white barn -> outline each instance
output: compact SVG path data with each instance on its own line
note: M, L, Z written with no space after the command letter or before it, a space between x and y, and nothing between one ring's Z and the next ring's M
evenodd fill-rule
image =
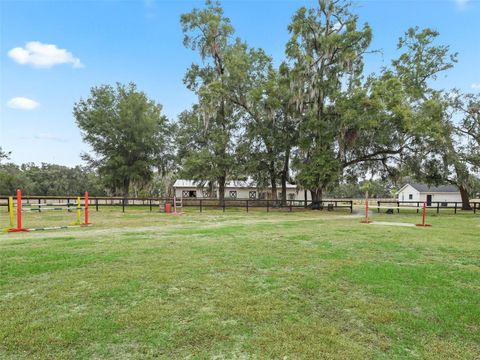
M271 187L263 188L258 187L256 183L253 179L249 179L245 180L235 180L227 181L225 185L225 199L269 199L271 196ZM175 181L173 188L175 197L205 199L218 198L218 186L215 184L213 191L209 191L208 185L194 180L180 179ZM304 190L301 190L295 185L287 183L287 200L305 200ZM280 184L277 188L278 193L277 195L279 200L281 197L281 187ZM307 194L308 200L310 199Z
M461 202L461 196L459 191L456 187L452 185L430 186L424 184L408 183L399 189L396 195L398 201L402 201L425 202L429 205L438 202L444 203L455 202Z

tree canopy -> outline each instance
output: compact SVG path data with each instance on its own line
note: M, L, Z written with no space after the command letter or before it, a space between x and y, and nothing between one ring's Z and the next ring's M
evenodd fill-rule
M122 195L127 195L132 182L143 184L150 180L155 167L159 167L167 158L169 139L171 135L171 126L165 116L161 114L161 105L147 98L146 94L137 90L136 85L132 83L125 85L117 83L116 87L105 85L91 88L90 98L80 100L74 107L74 115L77 123L82 132L83 140L90 145L95 153L95 157L85 155L85 159L93 166L97 168L111 189L116 193L120 191Z

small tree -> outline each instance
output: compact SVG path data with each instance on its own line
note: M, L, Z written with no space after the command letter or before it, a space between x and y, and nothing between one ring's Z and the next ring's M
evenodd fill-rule
M128 196L130 184L134 181L138 184L145 184L151 177L153 167L158 166L167 153L170 134L170 125L166 117L161 112L162 106L147 98L146 94L137 90L136 85L132 83L125 85L117 83L116 87L105 85L92 88L89 99L81 99L74 107L74 115L77 123L82 132L83 140L90 145L95 153L95 158L85 154L84 158L89 161L91 165L98 168L101 176L105 179L108 186L116 193L120 192L124 196Z

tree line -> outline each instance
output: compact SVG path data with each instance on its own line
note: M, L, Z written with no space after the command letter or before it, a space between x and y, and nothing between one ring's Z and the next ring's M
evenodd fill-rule
M409 28L396 44L399 55L375 73L367 74L364 67L365 55L377 52L371 46L372 30L367 23L361 24L350 3L340 0L320 0L313 8L300 7L293 15L288 28L290 37L285 46L285 57L278 67L263 49L250 47L247 42L235 35L234 27L218 2L206 1L205 5L181 16L180 21L184 35L183 44L197 54L199 60L186 69L184 83L197 97L196 103L173 120L163 116L161 104L152 100L133 83L94 86L87 99L81 99L75 104L73 112L83 138L94 150L94 154L83 154L83 158L95 172L106 190L111 193L125 195L140 191L167 193L172 180L178 177L189 178L208 185L210 192L218 191L219 202L223 201L226 180L250 176L262 187L272 186L271 196L285 202L287 181L310 191L314 205L319 203L325 193L334 193L351 185L368 190L368 184L383 183L391 188L399 185L408 177L431 184L450 183L459 188L465 210L469 208L469 196L477 190L480 167L480 94L464 94L456 89L437 89L435 80L454 66L458 56L447 45L439 44L439 33L432 29Z
M17 165L10 162L5 164L0 164L0 195L14 195L17 189L22 189L22 193L26 195L53 196L82 196L86 190L93 196L101 196L107 194L105 187L95 171L81 166L69 167L53 164L44 163L39 166L32 163Z

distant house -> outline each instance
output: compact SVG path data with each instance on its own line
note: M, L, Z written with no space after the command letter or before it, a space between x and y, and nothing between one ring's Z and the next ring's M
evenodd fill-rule
M398 201L426 202L429 206L434 202L448 203L449 202L461 202L461 196L458 188L452 185L431 186L424 184L412 183L408 183L401 187L396 194Z
M235 180L227 181L225 185L225 199L271 199L271 187L264 188L258 187L256 182L251 179L245 180ZM173 187L175 196L186 198L218 198L218 187L215 183L213 186L193 180L180 179L175 181ZM299 189L296 185L287 183L287 200L304 200L304 191ZM278 192L278 199L281 199L281 188L280 184L277 188Z

